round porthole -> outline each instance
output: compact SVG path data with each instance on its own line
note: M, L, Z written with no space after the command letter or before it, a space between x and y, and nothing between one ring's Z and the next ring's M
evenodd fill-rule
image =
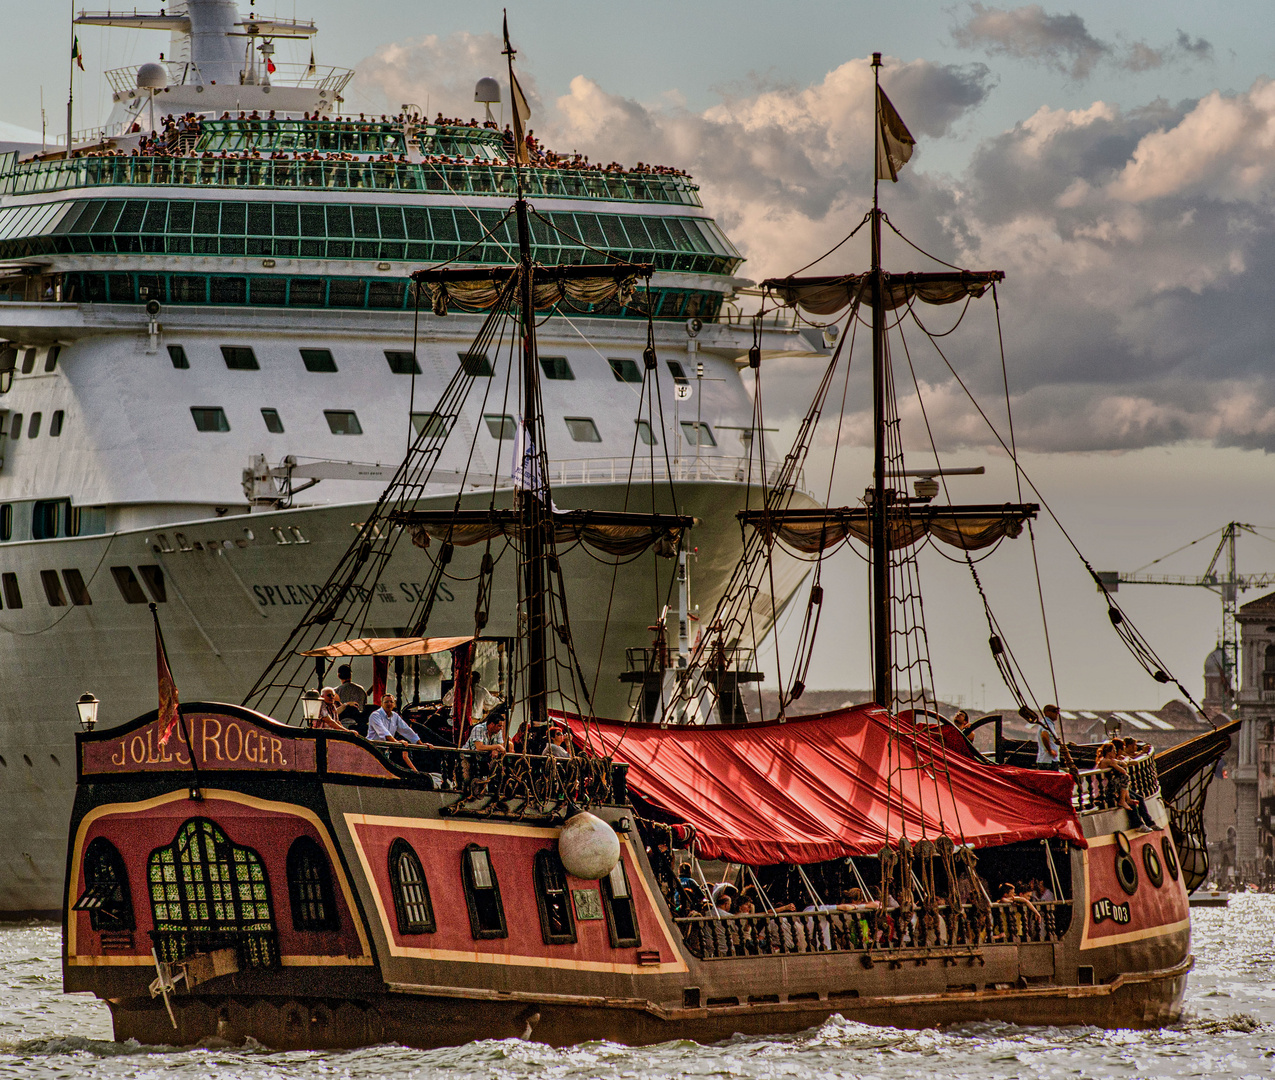
M1175 845L1169 835L1162 836L1161 844L1164 865L1171 879L1178 880L1179 874L1179 869Z
M1118 881L1122 889L1129 895L1133 895L1138 887L1138 876L1136 866L1131 855L1131 845L1127 836L1120 831L1115 834L1116 853L1115 858L1115 870Z
M1158 888L1163 884L1164 872L1160 857L1154 845L1147 843L1143 849L1143 863L1148 877L1153 886Z

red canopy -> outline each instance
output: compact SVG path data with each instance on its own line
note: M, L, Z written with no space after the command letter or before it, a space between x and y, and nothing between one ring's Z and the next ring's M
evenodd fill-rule
M752 865L814 862L852 855L875 855L883 845L904 835L913 841L943 835L981 847L1056 836L1084 845L1080 824L1071 805L1072 779L1068 774L983 764L968 753L956 753L931 727L892 717L874 704L812 716L733 727L671 727L591 721L587 738L597 750L629 764L628 787L656 807L697 828L699 854ZM566 717L579 741L586 741L583 721Z

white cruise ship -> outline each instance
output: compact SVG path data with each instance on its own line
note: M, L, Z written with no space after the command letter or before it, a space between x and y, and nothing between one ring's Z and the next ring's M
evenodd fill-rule
M100 723L122 722L156 691L151 602L157 603L182 700L241 701L340 558L406 449L410 425L453 424L434 506L453 506L461 473L474 490L508 485L514 419L501 403L509 351L466 355L482 316L415 311L407 274L422 265L505 263L516 244L502 222L514 189L505 136L498 127L425 118L409 105L395 118L353 118L339 111L351 71L277 62L274 42L313 35L313 23L242 17L231 0L185 0L151 14L81 13L80 24L157 30L157 62L107 73L115 103L106 124L44 154L0 156L0 765L0 914L50 912L59 908L68 815L75 788L75 699L86 690L101 698ZM701 610L711 610L741 548L735 510L760 501L764 469L779 462L755 435L752 404L741 379L755 327L731 317L742 257L703 209L692 180L670 170L601 170L546 156L524 172L538 212L552 223L536 236L546 261L592 261L603 248L659 268L651 284L664 423L643 429L633 458L647 320L645 308L559 309L538 330L554 495L559 506L610 509L638 508L697 515L692 587ZM653 555L617 573L580 555L572 567L577 647L599 671L598 714L625 715L630 691L619 680L627 647L647 644L670 590L651 590ZM399 546L366 632L392 637L419 596L429 566L409 544ZM437 417L430 406L460 363L491 379L461 416ZM823 353L823 343L789 326L760 330L763 353ZM805 567L790 563L754 607L764 627L798 587ZM445 588L430 633L472 634L475 613ZM513 612L493 612L489 635L512 625Z

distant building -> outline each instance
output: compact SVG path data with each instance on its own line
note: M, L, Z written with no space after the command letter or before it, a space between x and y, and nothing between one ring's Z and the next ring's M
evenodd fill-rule
M1235 856L1241 876L1251 879L1270 876L1275 864L1275 820L1275 778L1272 773L1275 762L1275 592L1242 606L1237 613L1240 635L1241 677L1238 695L1238 714L1242 724L1236 746L1235 774L1237 801L1235 823Z

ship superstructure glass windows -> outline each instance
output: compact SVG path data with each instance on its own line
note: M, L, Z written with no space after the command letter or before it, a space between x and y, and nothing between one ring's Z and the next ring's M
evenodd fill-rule
M42 417L42 413L37 411L31 414L29 419L27 433L28 440L38 437L41 429Z
M362 435L363 431L355 412L351 410L325 410L324 415L327 421L331 433L335 435Z
M78 606L92 606L92 600L80 570L75 568L69 568L62 571L62 576L66 587L66 591L73 605Z
M64 410L57 410L52 415L49 430L49 437L59 437L63 431L65 416Z
M566 357L554 357L540 356L540 363L545 379L556 381L573 381L575 377L569 362Z
M56 214L33 217L27 212L48 207L11 206L0 209L0 258L19 258L47 254L213 254L254 257L434 261L460 258L473 263L505 263L516 244L511 223L494 211L476 212L464 207L413 207L342 204L319 206L309 204L203 200L193 203L160 199L144 200L78 199L55 205ZM714 222L706 218L549 211L544 214L553 228L538 219L533 228L535 257L545 263L598 260L589 247L605 247L616 256L653 264L660 270L717 274L733 274L743 259ZM608 233L618 238L615 244L605 240Z
M277 409L262 407L261 412L266 427L269 432L273 434L284 434L284 426L279 413Z
M384 354L390 369L395 374L421 374L420 366L412 352L399 350L386 350Z
M607 358L615 380L623 382L639 384L643 383L643 374L634 360L626 358Z
M7 541L12 539L13 527L13 507L11 503L0 504L0 541Z
M594 420L590 418L580 417L565 417L564 422L573 441L589 443L600 443L602 439Z
M46 373L51 373L55 371L62 347L59 345L53 345L47 351L43 370Z
M658 440L649 422L645 420L636 420L638 437L643 444L649 446L658 445Z
M9 439L15 441L20 439L22 433L24 414L20 413L14 413L11 418L9 434Z
M152 599L157 603L166 603L166 586L162 568L155 564L138 565L138 572L150 593Z
M231 370L259 370L259 365L252 348L243 346L232 346L222 345L221 352L227 368ZM239 279L241 285L243 279Z
M687 443L693 446L706 446L715 447L717 442L709 424L704 422L697 423L693 421L681 421L680 425Z
M680 361L667 361L667 366L676 384L686 385L690 382Z
M37 500L32 506L32 539L52 539L64 534L62 526L71 524L68 520L70 508L69 500L60 499L56 500ZM71 534L69 528L66 533Z
M3 593L5 606L11 610L22 609L23 601L19 584L15 573L6 572L0 575L0 583Z
M204 406L197 406L190 409L197 430L201 432L215 432L222 433L230 431L230 426L224 409L220 407Z
M179 345L167 345L167 351L174 369L183 370L187 370L191 367L184 346Z
M339 370L330 349L300 348L300 354L306 371L316 373L335 373Z

